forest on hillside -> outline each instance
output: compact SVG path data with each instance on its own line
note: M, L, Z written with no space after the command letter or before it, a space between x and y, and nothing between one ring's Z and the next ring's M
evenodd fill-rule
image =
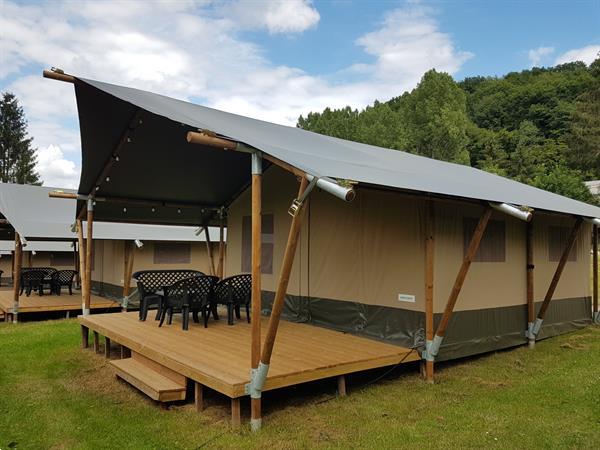
M582 181L600 179L600 57L588 66L582 62L575 62L548 68L538 68L510 73L502 77L469 77L457 83L450 75L432 70L425 73L416 88L386 102L378 101L362 110L349 107L313 112L298 119L298 127L319 133L471 166L563 195L590 203L596 202Z

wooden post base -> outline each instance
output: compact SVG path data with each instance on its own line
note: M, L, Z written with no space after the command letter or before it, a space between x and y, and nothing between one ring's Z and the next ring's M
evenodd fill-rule
M105 336L105 358L109 359L110 357L110 350L111 352L110 345L110 338L109 338Z
M93 334L93 344L95 353L100 353L100 348L99 335L97 331L94 331Z
M195 407L197 412L201 412L204 410L203 391L203 385L197 382L195 382Z
M81 324L81 347L85 349L89 347L89 339L88 341L89 333L89 329Z
M337 377L337 386L338 394L340 397L344 397L347 395L346 388L346 380L345 375L341 375Z
M231 421L232 427L238 429L241 425L241 400L238 396L238 398L232 398L231 401Z

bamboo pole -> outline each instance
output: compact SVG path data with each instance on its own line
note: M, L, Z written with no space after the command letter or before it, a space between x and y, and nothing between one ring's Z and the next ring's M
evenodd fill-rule
M425 307L426 319L425 323L426 333L426 338L428 342L432 342L434 337L434 283L434 205L432 201L428 201L426 206L427 210L426 227L425 256ZM434 378L434 361L428 357L425 362L425 375L426 381L432 383Z
M79 266L80 280L80 285L82 297L82 312L85 308L85 302L83 298L84 294L86 291L86 272L85 268L86 264L85 251L85 246L83 234L83 225L81 219L76 219L76 226L78 241Z
M531 222L527 222L526 225L526 292L527 300L528 322L528 340L530 348L535 346L535 336L530 335L535 318L534 286L534 264L533 241L533 226Z
M45 78L52 79L65 82L73 83L75 82L75 78L73 76L52 70L44 70L43 73L43 77Z
M224 279L224 253L225 249L224 236L224 219L222 215L220 219L219 238L219 260L217 270L217 275L220 279Z
M19 306L20 286L21 275L22 261L22 245L19 233L15 232L15 240L14 263L13 292L13 311L12 315L14 324L18 322L18 312Z
M436 337L444 337L456 303L471 264L477 252L492 213L492 208L488 206L480 218L471 240L462 264L454 283L453 287L446 304L445 310L436 332Z
M598 295L598 231L598 226L593 224L593 304L594 320L598 321L598 312L599 308Z
M87 205L87 232L86 249L85 280L86 280L85 289L83 292L83 302L84 304L83 315L90 315L91 286L91 276L93 252L93 200L88 198Z
M215 277L216 273L213 254L212 243L210 238L208 226L204 226L204 230L206 238L207 256L209 260L209 270L211 275Z
M285 250L277 288L263 348L262 353L261 362L267 366L270 362L283 306L284 300L288 285L298 240L299 233L308 198L300 207L293 219L290 227L287 244ZM306 178L302 178L298 195L299 199L308 185Z
M135 255L135 244L129 241L125 241L124 246L124 268L123 291L123 297L124 301L130 295L131 291L131 279L133 271L133 267ZM127 312L127 306L123 306L122 311Z
M541 321L543 321L544 317L559 281L570 254L572 248L576 241L578 234L584 220L579 216L574 224L558 265L538 314L537 318L541 327ZM536 333L539 332L539 326Z
M252 155L251 203L251 225L252 229L251 254L252 259L251 264L252 284L251 301L252 312L251 317L251 369L257 370L260 362L261 342L261 311L262 307L261 274L262 242L262 161L260 155L256 153ZM261 398L251 398L251 421L253 429L259 428L261 420Z

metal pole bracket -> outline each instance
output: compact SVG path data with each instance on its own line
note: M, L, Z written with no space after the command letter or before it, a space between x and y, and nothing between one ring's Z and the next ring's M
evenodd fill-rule
M257 399L261 398L262 393L262 389L266 380L269 369L269 364L265 364L260 361L258 368L250 370L250 382L245 385L245 393L251 397Z

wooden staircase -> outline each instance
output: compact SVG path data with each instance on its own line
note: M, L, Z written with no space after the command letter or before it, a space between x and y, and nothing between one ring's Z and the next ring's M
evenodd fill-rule
M132 352L131 358L110 361L110 364L115 368L117 376L126 381L153 399L161 403L174 401L185 400L186 396L186 377L143 356L138 353Z

